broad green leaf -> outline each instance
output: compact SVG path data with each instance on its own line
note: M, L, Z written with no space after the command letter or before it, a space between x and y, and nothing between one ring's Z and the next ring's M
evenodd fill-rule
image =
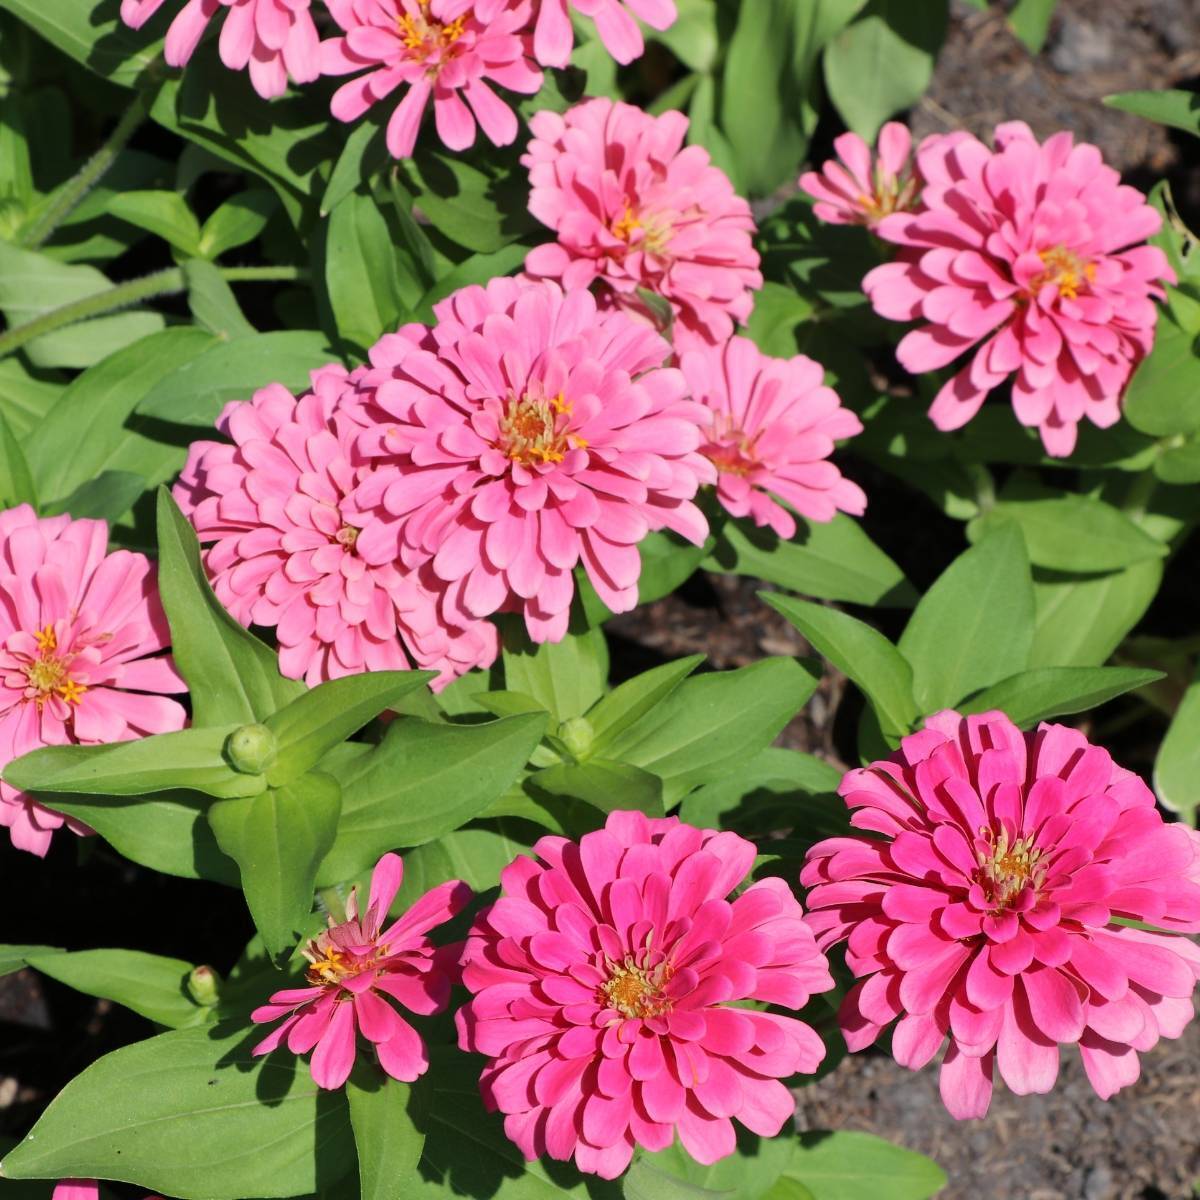
M913 669L913 694L922 715L955 705L968 695L1027 667L1034 634L1034 597L1028 557L1020 532L1012 525L1002 525L954 561L925 594L915 610L897 646Z
M44 254L0 242L0 308L11 327L23 325L51 311L110 289L115 285L97 269L86 265L61 263ZM46 333L28 342L21 348L35 366L86 368L114 351L163 328L164 320L157 312L127 311L114 315L96 316Z
M334 166L321 201L320 216L325 217L369 176L384 165L388 159L385 141L385 128L378 109L372 108L351 130L345 138L341 151Z
M1039 54L1045 42L1058 0L1017 0L1009 16L1009 23L1013 31L1033 55Z
M761 597L799 629L815 650L848 676L868 698L886 736L893 741L909 732L922 714L913 694L913 670L899 650L874 628L844 613L814 603L764 592Z
M764 353L776 357L790 357L796 353L797 345L796 327L812 318L815 306L813 301L802 295L794 288L768 279L755 297L753 310L745 332Z
M1154 767L1154 788L1160 801L1190 824L1195 824L1197 812L1200 807L1200 671L1198 671L1180 702L1158 751Z
M7 421L18 438L24 438L44 421L64 391L62 384L49 383L36 379L26 371L19 358L12 356L0 360L0 398Z
M170 1032L112 1052L91 1065L57 1096L25 1139L0 1164L6 1179L105 1178L127 1182L182 1200L239 1200L248 1195L270 1199L323 1192L353 1167L354 1148L344 1100L339 1093L321 1091L312 1080L306 1063L286 1053L255 1060L248 1053L256 1038L240 1025L231 1030L205 1027Z
M427 323L434 319L433 306L441 300L464 287L477 284L484 285L492 278L512 273L523 266L527 248L520 244L510 244L493 253L473 255L456 266L430 287L413 308L410 319Z
M30 954L27 961L31 967L77 991L117 1003L160 1025L176 1028L195 1023L204 1018L204 1010L189 997L185 985L194 965L185 961L126 949L100 949L42 955Z
M125 858L156 871L182 878L205 879L233 886L239 886L240 875L236 864L221 852L205 817L213 800L197 792L173 791L142 796L120 797L70 795L54 797L51 803L55 810L77 818L93 829Z
M328 750L346 740L370 721L395 705L407 694L426 685L436 673L416 671L376 671L330 680L302 693L288 705L266 719L264 725L275 737L278 747L276 760L266 771L266 778L273 787L284 784L307 772Z
M103 519L111 525L127 513L146 488L146 481L142 476L128 471L115 470L102 472L93 479L80 484L68 497L43 505L43 513L48 516L66 512L75 518Z
M948 11L947 0L870 0L858 18L831 41L824 53L824 74L830 97L849 127L868 142L873 142L882 124L893 115L914 105L927 90L946 30Z
M401 909L409 906L428 890L451 879L462 879L477 892L484 892L496 886L502 869L520 855L528 852L533 841L541 835L541 829L515 821L497 820L486 825L460 829L404 853L404 878L397 902ZM522 837L520 831L528 831L529 838Z
M220 205L206 220L200 232L199 253L209 259L215 259L227 251L252 241L261 233L277 204L275 195L264 189L250 189L234 196Z
M1163 677L1158 671L1118 667L1044 667L1021 672L988 687L957 707L964 713L979 713L997 709L1003 711L1020 727L1029 728L1039 721L1057 716L1087 711L1129 691L1145 686Z
M663 787L661 779L656 775L628 764L593 758L582 764L559 764L537 772L526 781L527 788L561 799L579 800L605 813L621 810L637 810L652 816L663 816Z
M831 600L890 607L911 607L917 597L898 565L871 541L858 523L844 514L839 514L828 523L799 522L795 540L785 542L769 530L763 530L732 519L724 525L706 569L758 578L803 594Z
M229 615L213 593L201 565L196 534L165 488L158 497L159 590L171 629L173 660L189 684L194 723L198 726L228 723L248 724L261 722L305 691L303 682L286 679L279 673L276 654Z
M424 1144L422 1101L425 1084L410 1085L391 1078L372 1063L360 1059L346 1086L346 1093L357 1152L362 1200L404 1200L407 1179L418 1167Z
M1154 473L1159 480L1167 484L1184 485L1200 482L1200 442L1194 436L1181 445L1171 447L1163 452L1153 465Z
M158 332L114 353L81 374L65 390L44 421L27 438L23 446L41 495L48 500L60 500L107 471L122 471L142 476L150 486L169 479L185 461L186 448L157 441L141 431L134 412L141 400L164 378L214 344L210 335L192 327L176 327Z
M24 503L37 507L37 493L25 454L2 410L0 410L0 505L8 509Z
M208 819L221 850L238 863L247 903L266 948L277 960L291 953L311 909L317 869L334 841L342 802L341 789L334 778L318 772L313 772L250 798L224 801L209 808Z
M642 1155L635 1164L651 1168L654 1174L643 1174L636 1184L637 1195L656 1200L673 1194L668 1190L673 1184L700 1190L700 1195L716 1195L731 1200L758 1200L768 1191L791 1161L793 1153L792 1138L784 1136L768 1139L742 1133L737 1151L709 1166L694 1161L677 1141L667 1150ZM625 1179L626 1198L630 1197L635 1170L631 1170ZM680 1200L697 1194L694 1190L679 1193Z
M152 233L166 240L182 254L190 258L200 253L200 225L183 196L176 192L163 190L127 191L113 197L108 206L111 215Z
M1139 563L1122 571L1104 575L1083 577L1041 571L1035 580L1036 618L1034 637L1028 665L1032 667L1051 666L1095 666L1105 662L1130 630L1137 624L1157 593L1163 574L1162 561L1155 559Z
M669 810L692 789L738 769L773 740L809 700L820 678L810 665L785 658L769 658L734 671L709 673L683 681L656 709L612 740L604 757L645 769L663 779L663 801Z
M560 722L582 715L603 695L608 677L609 659L607 645L602 631L596 628L570 633L560 642L532 643L520 616L507 615L502 618L503 663L507 688L530 697L542 705Z
M323 334L314 331L290 330L247 336L213 346L161 380L137 407L140 414L182 424L212 426L228 400L250 400L255 389L277 382L295 392L307 390L312 371L334 360Z
M1200 97L1195 92L1176 89L1134 91L1108 95L1103 98L1103 103L1111 107L1200 136Z
M52 946L32 945L20 945L6 944L0 946L0 977L13 973L26 967L28 956L45 958L52 954L60 954L65 952Z
M716 65L720 50L716 7L708 0L677 0L678 15L674 23L665 31L649 30L649 37L666 45L691 72L708 73Z
M1147 559L1166 557L1167 547L1146 533L1118 509L1092 497L1068 493L1027 498L1001 498L989 512L968 525L968 536L976 542L1006 522L1012 521L1021 529L1031 564L1070 573L1100 573L1122 568Z
M711 537L697 547L668 531L649 533L638 546L642 568L638 580L638 604L646 604L670 594L688 580L713 548L714 541Z
M733 1200L737 1193L732 1189L715 1189L688 1182L655 1165L652 1158L644 1157L634 1162L622 1179L624 1200Z
M875 1200L928 1200L946 1185L946 1175L936 1164L923 1156L868 1134L848 1131L827 1132L815 1131L802 1134L785 1175L800 1182L816 1200L861 1200L868 1196Z
M344 763L328 762L323 767L334 772L342 786L343 806L336 839L317 875L320 887L352 878L373 866L381 854L391 850L415 846L444 836L480 814L511 785L541 739L547 719L543 713L472 725L431 724L412 717L394 721L379 746Z
M593 730L593 754L602 755L618 736L635 725L644 717L655 710L704 660L704 655L692 655L651 669L623 683L601 698L587 713L587 719Z
M1200 357L1196 352L1198 327L1190 321L1181 325L1182 306L1163 311L1156 326L1153 350L1135 368L1127 386L1123 403L1123 412L1130 424L1144 433L1159 437L1196 433L1200 428Z
M231 287L212 263L202 258L192 258L184 264L183 269L188 288L188 301L190 310L198 322L213 335L225 341L256 335L256 331L243 314Z

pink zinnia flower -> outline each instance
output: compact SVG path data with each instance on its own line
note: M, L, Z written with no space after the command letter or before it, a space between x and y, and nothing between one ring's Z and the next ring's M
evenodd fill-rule
M1048 454L1070 455L1082 418L1106 428L1119 420L1121 397L1133 368L1151 348L1162 281L1175 281L1162 250L1141 243L1160 228L1161 217L1135 188L1120 185L1118 173L1103 164L1099 150L1063 132L1039 145L1026 125L1013 121L997 127L994 152L966 134L925 139L916 156L923 181L922 212L887 216L875 229L880 236L903 247L898 260L871 270L862 284L879 315L892 319L928 322L905 336L896 352L901 365L914 374L938 370L975 347L968 363L938 392L929 415L940 430L958 429L974 416L991 390L1013 374L1012 402L1021 424L1038 427Z
M356 1054L356 1028L372 1044L382 1068L395 1079L411 1083L427 1070L429 1062L424 1042L415 1029L388 1001L393 1000L409 1012L426 1015L443 1011L447 1006L459 945L437 948L426 934L453 918L470 900L473 892L463 881L451 880L422 895L398 920L382 928L402 881L403 865L399 855L385 854L373 871L366 914L360 918L355 889L347 902L347 920L339 924L329 917L329 928L306 946L308 987L278 991L250 1016L256 1024L287 1018L252 1050L253 1055L265 1055L285 1044L292 1053L302 1056L315 1047L310 1066L313 1081L326 1090L342 1087L351 1072Z
M490 1056L480 1086L487 1106L505 1112L505 1130L529 1160L544 1154L612 1179L628 1166L635 1146L664 1150L678 1133L688 1154L708 1165L735 1151L734 1117L759 1136L774 1137L794 1113L794 1100L780 1079L815 1071L826 1051L815 1031L798 1019L731 1005L750 999L796 1009L834 983L791 889L777 877L754 882L732 903L726 898L755 864L756 847L734 833L695 829L675 818L649 819L637 812L613 812L603 828L575 842L547 835L533 847L540 860L521 856L501 873L502 897L476 919L464 951L464 983L476 995L457 1015L461 1047Z
M219 39L219 51L222 62L233 71L248 68L252 84L260 96L269 99L285 92L289 75L295 83L311 82L319 76L319 39L310 11L310 0L189 0L168 28L164 49L164 59L172 67L182 67L189 61L208 25L224 6L228 11ZM164 0L122 0L120 13L123 23L137 30L160 8Z
M1200 949L1187 937L1128 926L1128 919L1183 933L1200 931L1200 840L1186 826L1164 824L1146 785L1074 729L1048 723L1025 735L1001 712L966 717L944 711L927 719L925 730L907 737L894 757L848 773L839 789L866 836L828 839L812 848L801 878L809 887L809 920L823 949L847 939L846 963L861 980L846 997L840 1020L852 1051L868 1045L897 1017L891 1047L899 1064L918 1070L949 1040L940 1075L942 1100L957 1119L983 1116L989 1105L994 1064L1015 1094L1046 1093L1057 1079L1060 1044L1078 1044L1089 1080L1103 1099L1138 1079L1139 1055L1163 1037L1178 1037L1193 1015L1191 996L1200 971Z
M779 500L810 521L829 522L839 509L860 516L866 509L866 495L828 460L837 439L853 436L863 430L858 416L842 406L838 395L824 384L824 368L802 354L788 360L766 357L748 338L734 337L721 348L706 347L685 351L680 362L692 396L710 411L710 422L701 451L718 469L717 495L724 507L736 517L750 516L758 526L769 526L782 538L789 539L797 532L794 516Z
M350 122L403 85L407 89L388 122L386 138L389 152L397 157L411 156L425 108L432 95L438 136L449 149L464 150L474 144L477 122L494 145L509 145L517 138L518 122L511 108L490 88L488 80L518 93L532 94L540 90L542 74L528 57L529 40L525 32L531 17L531 0L342 0L329 0L329 10L346 35L321 43L321 71L328 76L368 71L337 89L330 109L337 119Z
M700 145L683 146L689 121L675 110L655 117L633 106L601 98L581 102L563 114L541 111L530 121L534 137L521 161L529 168L531 184L530 212L556 233L559 241L534 248L525 261L529 275L560 280L566 290L601 284L599 294L605 305L625 305L649 318L636 290L645 288L668 300L675 315L677 343L722 343L732 335L735 322L745 322L753 308L753 291L762 287L758 255L752 240L756 228L749 206Z
M59 1182L54 1188L52 1200L100 1200L100 1189L97 1180L66 1179ZM156 1196L147 1196L144 1200L162 1200Z
M562 292L556 284L501 278L459 291L435 307L438 322L427 335L412 327L376 346L363 390L375 390L365 414L376 423L359 444L386 465L364 481L354 498L363 510L358 550L369 563L429 563L447 588L442 609L455 621L484 617L501 609L523 611L531 636L539 642L564 637L574 588L573 568L581 561L602 600L615 613L634 607L641 565L637 545L650 530L670 529L701 545L708 526L692 499L701 483L716 481L712 466L697 452L706 411L686 398L682 373L660 367L670 348L652 329L619 312L601 313L588 291Z
M108 530L106 522L60 516L39 519L29 505L0 512L0 767L40 745L105 744L183 728L187 716L181 705L159 693L185 692L186 687L167 656L147 657L167 648L171 635L156 592L154 568L144 555L123 550L106 555ZM0 781L0 819L15 846L44 857L54 830L65 823L77 833L89 832L85 826L42 807L26 793Z
M439 616L437 590L441 585L430 569L404 570L392 561L367 563L355 547L361 532L349 515L351 493L371 472L355 456L354 443L363 428L353 418L357 402L356 377L332 365L313 373L313 392L297 399L277 383L258 391L252 401L227 404L217 425L234 443L194 442L174 495L204 541L213 543L204 558L217 597L240 623L276 627L282 674L310 683L373 670L403 670L413 666L440 671L437 689L474 667L488 667L497 655L496 629L482 620L451 627Z
M913 209L917 203L921 184L919 175L911 161L912 138L908 128L900 122L889 122L882 127L877 140L876 157L861 136L848 132L835 139L834 147L837 157L826 162L819 173L810 170L800 177L799 186L817 201L812 210L818 218L831 224L858 224L873 228L887 215Z

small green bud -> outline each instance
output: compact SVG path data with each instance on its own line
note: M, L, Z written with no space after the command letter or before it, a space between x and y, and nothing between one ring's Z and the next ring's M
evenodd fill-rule
M563 722L559 730L559 737L568 750L577 760L585 758L590 751L594 742L594 730L590 722L585 717L575 717Z
M226 756L232 767L239 772L256 775L264 773L275 760L278 748L274 734L265 725L256 723L239 727L229 737L226 744Z
M204 1007L214 1007L219 1001L220 978L210 966L201 965L194 968L187 978L187 991L195 1003Z

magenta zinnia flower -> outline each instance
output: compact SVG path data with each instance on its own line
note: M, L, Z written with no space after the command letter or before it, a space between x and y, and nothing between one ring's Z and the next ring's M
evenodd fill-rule
M577 842L546 836L533 847L540 861L521 856L501 873L502 897L478 916L464 949L464 983L476 995L457 1015L461 1047L490 1056L480 1086L487 1106L505 1112L505 1130L529 1160L544 1154L612 1179L628 1166L635 1146L664 1150L678 1134L691 1157L707 1165L735 1151L734 1118L764 1138L776 1135L794 1113L794 1100L780 1079L815 1071L826 1051L815 1031L797 1019L731 1004L749 999L795 1009L834 984L791 889L777 877L753 883L733 902L726 898L754 866L756 847L734 833L695 829L674 818L649 819L637 812L614 812L602 828Z
M354 444L363 427L352 418L357 405L356 377L334 365L313 373L313 392L297 399L277 383L259 391L250 402L230 402L217 425L234 443L194 442L174 495L204 541L213 543L204 558L217 597L240 623L276 627L282 674L310 683L372 670L403 670L413 666L440 671L437 688L473 668L490 666L498 652L495 628L482 620L450 626L439 615L437 590L441 585L430 569L403 570L394 562L367 563L356 550L361 531L350 517L350 494L371 472L355 455Z
M347 902L347 920L339 924L329 917L329 928L306 946L308 987L280 990L250 1016L256 1024L287 1018L252 1050L254 1055L266 1055L282 1045L299 1056L315 1048L310 1065L313 1080L322 1088L337 1089L348 1079L356 1057L356 1029L372 1044L382 1068L395 1079L409 1083L425 1073L430 1062L421 1036L388 1000L415 1014L427 1015L443 1011L448 1002L459 946L436 947L427 933L453 918L470 900L473 892L463 881L451 880L425 893L397 920L382 928L402 881L403 865L399 855L385 854L373 871L366 914L360 917L355 889Z
M164 49L164 59L170 66L183 67L190 59L209 23L225 7L228 11L218 42L221 61L233 71L248 68L252 84L261 97L269 99L285 92L289 75L296 84L314 81L319 75L319 39L310 11L310 0L189 0L168 28ZM120 13L123 23L137 30L160 8L164 0L122 0Z
M693 398L703 403L710 412L710 422L701 451L718 469L717 495L723 506L736 517L750 516L758 526L770 526L781 538L790 538L797 532L794 516L779 500L810 521L829 522L838 510L860 515L865 511L866 498L859 486L844 478L828 459L837 440L862 432L862 423L824 383L823 367L802 354L786 360L764 356L750 339L734 337L721 348L706 347L685 351L680 362Z
M1138 1079L1139 1054L1164 1037L1178 1037L1193 1015L1191 995L1200 973L1200 949L1187 937L1125 925L1131 920L1183 933L1200 931L1200 838L1185 826L1164 824L1146 785L1073 728L1046 724L1025 735L1001 712L968 717L945 711L927 719L925 729L904 739L897 755L846 775L839 790L866 836L828 839L812 848L801 878L809 887L809 920L823 949L847 939L846 963L861 980L846 997L840 1020L852 1051L868 1045L897 1017L891 1047L899 1064L918 1070L949 1040L940 1075L942 1100L957 1119L983 1116L989 1105L994 1064L1012 1092L1048 1093L1057 1078L1060 1044L1078 1044L1089 1080L1103 1099Z
M916 155L924 183L921 213L888 216L875 227L878 235L903 247L898 260L871 270L863 285L878 314L891 319L927 322L901 340L896 356L914 374L938 370L974 348L969 361L937 394L929 415L940 430L958 429L974 416L992 389L1014 374L1011 400L1020 423L1038 427L1048 454L1070 455L1082 418L1106 428L1119 420L1121 398L1131 371L1152 346L1162 281L1175 281L1163 251L1141 243L1160 228L1160 216L1135 188L1120 185L1118 173L1104 164L1096 146L1074 145L1071 133L1056 134L1040 146L1023 122L999 125L994 152L966 134L927 138Z
M525 261L531 276L558 279L567 290L598 284L602 304L627 306L649 318L636 290L645 288L669 301L675 315L677 344L722 343L732 335L735 322L745 322L753 307L752 291L762 287L758 255L752 240L756 228L749 206L700 145L683 146L689 119L674 110L655 117L633 106L602 98L579 103L564 114L540 111L530 122L534 136L522 161L531 171L530 212L556 233L559 241L534 248Z
M108 530L106 522L59 516L39 519L29 505L0 512L0 766L40 746L68 744L104 744L181 729L187 720L183 706L161 694L187 690L167 656L148 657L167 648L171 636L156 592L154 568L144 555L122 550L106 555ZM26 793L0 781L0 819L15 846L44 857L54 830L65 823L77 833L88 833L87 827L42 807Z
M376 426L363 434L360 446L384 464L358 488L359 551L369 563L403 562L413 567L428 562L447 588L442 608L452 622L482 618L501 609L523 611L530 634L537 641L562 639L566 632L576 564L582 563L602 600L615 613L634 607L641 565L637 545L650 530L670 529L701 545L708 526L692 500L700 484L716 480L712 466L697 453L706 412L686 398L682 373L660 367L670 348L652 329L619 312L601 313L588 291L562 292L556 284L499 278L482 287L464 288L436 306L437 324L426 336L413 327L378 343L362 387L370 399L364 413Z
M325 75L343 75L367 69L335 92L330 110L337 119L350 122L403 85L407 89L388 122L386 139L389 152L398 158L412 155L424 110L432 96L438 136L449 149L464 150L474 144L477 122L494 145L511 145L519 131L516 115L489 85L489 81L519 93L532 94L540 90L542 74L528 57L529 39L525 32L531 16L530 0L340 0L329 0L329 10L346 35L321 43L321 70Z
M875 157L864 140L856 134L847 132L834 140L834 147L837 157L826 162L819 173L810 170L800 177L799 186L816 200L813 211L818 218L831 224L858 224L873 228L887 215L914 209L920 195L920 177L911 161L912 138L908 128L900 122L889 122L882 127L878 136Z

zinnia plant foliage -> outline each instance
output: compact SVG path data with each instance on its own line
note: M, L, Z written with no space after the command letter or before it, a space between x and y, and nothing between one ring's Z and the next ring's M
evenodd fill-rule
M0 869L46 879L31 903L10 904L0 965L136 1013L142 1032L103 1054L81 1035L69 1059L88 1064L22 1126L0 1124L0 1179L21 1194L99 1200L110 1182L170 1200L616 1197L924 1200L946 1183L936 1163L869 1134L795 1127L800 1088L838 1089L846 1053L890 1054L905 1069L936 1071L948 1129L1081 1068L1101 1102L1138 1082L1159 1041L1184 1033L1200 973L1200 706L1188 541L1200 520L1200 258L1164 183L1143 194L1070 131L1001 124L916 137L904 115L926 89L947 23L946 0L813 7L796 0L0 0ZM145 917L49 944L48 905L89 903L95 864L118 865ZM1113 105L1200 135L1186 94L1110 96ZM718 603L714 622L750 623L749 650L688 633ZM1013 26L1034 49L1042 37L1019 4Z

